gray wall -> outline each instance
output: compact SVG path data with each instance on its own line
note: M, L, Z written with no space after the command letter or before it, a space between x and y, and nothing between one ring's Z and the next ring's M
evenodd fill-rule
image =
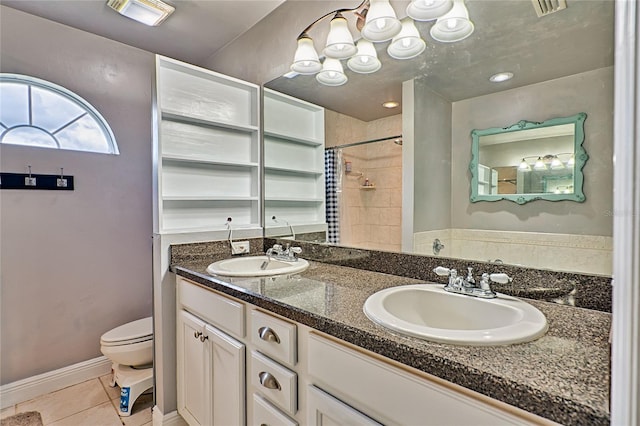
M65 174L75 175L76 190L70 192L10 190L0 190L1 275L0 282L1 317L1 383L4 384L100 356L99 339L102 333L123 323L150 315L152 303L151 114L151 92L154 64L153 54L1 6L1 43L0 71L30 75L56 83L76 93L96 107L112 127L120 150L120 156L3 145L0 149L0 170L8 172L26 172L26 165L31 165L34 173L54 174L63 166Z
M451 228L451 191L452 187L451 176L451 130L452 110L451 103L430 89L422 79L416 78L414 82L414 201L413 232Z
M613 67L608 67L558 79L453 103L452 128L452 164L451 208L452 228L582 234L612 236L613 175ZM520 120L542 121L555 117L571 116L580 112L586 112L584 147L590 157L584 169L585 179L583 188L586 198L585 203L538 201L520 205L507 201L469 203L470 173L467 168L471 158L471 130L512 125Z

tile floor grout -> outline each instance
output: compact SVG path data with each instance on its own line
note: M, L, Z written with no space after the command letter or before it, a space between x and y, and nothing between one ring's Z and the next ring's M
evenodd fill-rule
M151 409L153 402L153 394L142 394L134 405L132 415L125 417L119 417L119 387L109 387L110 375L100 377L96 378L13 405L2 410L2 418L28 411L37 411L41 414L44 426L53 425L71 425L86 424L112 426L152 426ZM108 408L104 404L108 404Z

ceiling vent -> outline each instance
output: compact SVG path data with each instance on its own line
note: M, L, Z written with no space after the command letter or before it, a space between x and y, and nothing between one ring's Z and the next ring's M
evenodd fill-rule
M532 0L533 5L538 17L542 17L550 14L567 8L566 0Z

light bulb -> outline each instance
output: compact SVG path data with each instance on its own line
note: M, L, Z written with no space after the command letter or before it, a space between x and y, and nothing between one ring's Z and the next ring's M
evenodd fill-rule
M376 26L379 30L383 30L386 26L386 19L378 19L376 22Z
M522 171L529 171L531 170L529 165L525 160L524 158L523 158L518 168Z
M546 165L544 163L541 157L540 158L539 156L534 165L534 169L539 170L546 169Z

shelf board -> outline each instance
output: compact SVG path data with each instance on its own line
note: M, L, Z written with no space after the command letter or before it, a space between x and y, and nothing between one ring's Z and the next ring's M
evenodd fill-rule
M164 109L162 111L162 119L164 120L175 121L192 124L211 127L222 128L245 132L256 132L259 130L258 126L251 125L237 124L226 122L205 119L176 111Z
M162 201L186 201L184 202L193 201L258 201L259 197L255 196L243 197L245 196L201 196L180 195L176 196L162 196Z
M320 203L326 200L323 198L317 198L295 197L266 197L265 200L267 202L287 202L310 203Z
M202 226L198 227L191 227L169 228L164 228L162 232L164 234L170 233L174 234L183 233L210 232L228 232L228 229L224 227L211 227ZM262 229L260 224L254 223L248 224L235 224L232 231L257 230Z
M295 174L318 175L322 175L324 172L324 170L320 171L308 170L303 170L287 168L274 166L269 166L265 165L265 170L268 171L287 173Z
M189 156L185 155L173 154L163 154L161 159L171 161L191 163L196 163L226 166L248 168L254 168L259 166L259 164L254 162L239 162L223 161L211 159L196 158Z
M358 187L362 190L372 190L376 189L376 186L374 185L370 185L364 186L366 185L361 185Z
M282 140L314 146L318 146L323 145L324 141L314 138L302 137L283 133L274 131L269 131L265 129L264 131L264 135L274 137Z

